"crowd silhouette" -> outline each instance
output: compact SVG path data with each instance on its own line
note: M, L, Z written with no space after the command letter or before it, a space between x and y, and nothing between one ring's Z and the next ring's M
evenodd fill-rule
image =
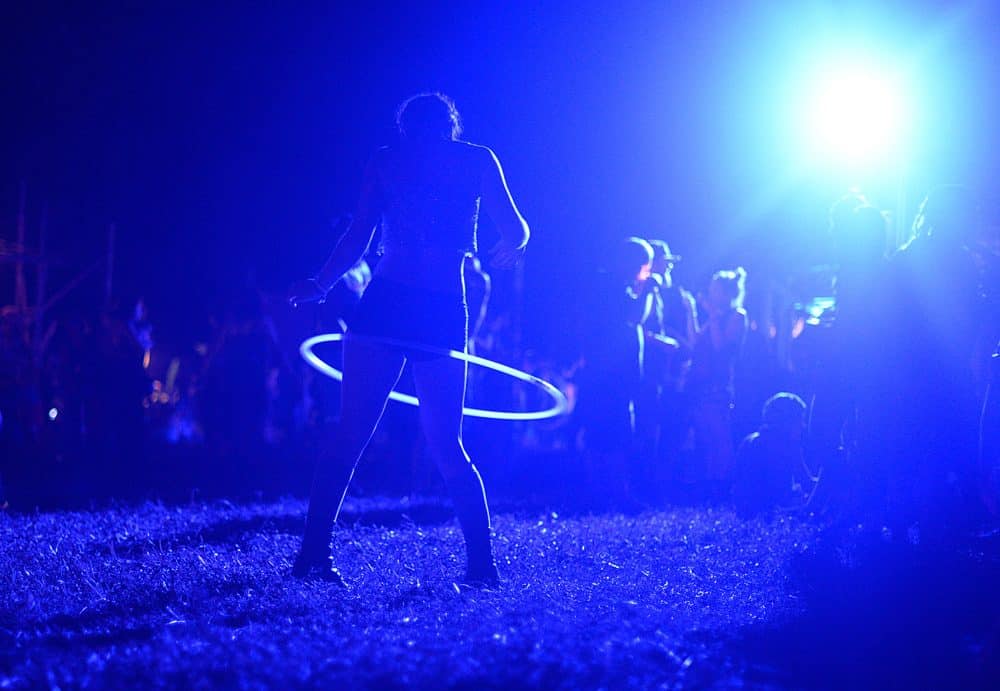
M734 503L744 516L771 511L796 511L857 521L901 539L930 540L997 514L1000 423L996 389L1000 320L997 240L972 194L961 186L932 189L920 206L907 241L895 248L887 215L860 194L846 194L830 210L829 291L794 297L771 288L781 282L737 267L717 267L701 285L681 286L675 268L684 261L663 239L630 237L609 248L584 300L577 352L521 351L511 308L493 304L487 268L469 258L465 267L471 313L469 351L544 375L567 393L574 407L568 418L483 431L468 422L473 440L492 435L483 456L484 471L498 477L498 491L517 492L517 482L532 486L541 501L569 501L586 510L636 510L678 502ZM289 478L303 476L329 422L340 417L335 386L304 367L294 348L307 333L343 329L372 275L363 261L305 324L290 330L273 299L249 284L215 312L212 336L196 347L165 354L155 317L140 300L123 309L62 314L53 322L42 357L31 343L30 315L7 306L0 321L0 439L3 445L0 490L16 506L155 494L171 484L222 495L259 490L305 492ZM416 424L394 412L368 453L410 471L387 492L440 490L427 480ZM481 403L533 407L532 394L471 371L468 396ZM545 492L546 461L580 491ZM379 493L379 478L361 472L360 491ZM743 305L748 288L756 293L752 307Z
M716 271L696 302L662 270L678 260L661 241L627 240L629 260L607 275L606 298L593 304L605 321L579 377L583 448L600 456L596 464L616 477L611 493L621 509L670 497L687 501L734 501L743 513L795 510L848 519L906 540L934 539L970 527L996 511L996 446L995 355L1000 335L996 273L996 244L971 193L961 186L944 186L931 191L921 204L909 238L898 250L890 243L887 216L858 193L845 196L831 208L830 299L816 295L785 337L803 342L788 346L790 376L758 377L751 388L752 373L774 371L774 348L761 347L761 325L742 308L748 274L741 267ZM733 422L739 407L744 421L763 407L761 427L748 435Z

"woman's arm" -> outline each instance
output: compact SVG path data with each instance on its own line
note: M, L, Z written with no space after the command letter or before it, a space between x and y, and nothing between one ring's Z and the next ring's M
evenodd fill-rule
M698 333L698 328L696 316L696 304L693 296L685 290L681 290L681 295L685 310L685 335L686 341L683 345L689 349L693 349Z
M339 238L335 247L322 267L315 277L295 284L290 291L289 300L293 305L324 299L326 295L332 288L364 255L372 239L381 212L376 157L368 163L363 175L360 195L355 214L343 235Z
M492 264L500 268L512 268L521 258L530 235L529 227L515 205L506 182L501 165L495 154L490 149L483 147L488 156L485 161L481 187L481 195L483 206L495 225L501 236L500 241L490 250Z
M372 239L381 211L378 190L377 160L373 158L366 167L362 181L361 191L355 214L345 233L340 239L316 278L322 287L328 290L350 269L363 257Z

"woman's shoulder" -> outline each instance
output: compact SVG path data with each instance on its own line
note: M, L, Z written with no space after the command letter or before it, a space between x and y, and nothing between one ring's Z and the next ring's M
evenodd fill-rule
M478 164L491 164L496 157L494 151L489 147L484 145L462 140L455 140L452 142L453 150L466 157L470 160Z
M368 166L382 173L389 167L393 159L398 157L398 152L395 147L387 146L383 146L376 149L369 158Z
M452 140L451 145L457 150L462 150L479 155L492 154L492 150L487 146L465 140L455 139L457 140Z

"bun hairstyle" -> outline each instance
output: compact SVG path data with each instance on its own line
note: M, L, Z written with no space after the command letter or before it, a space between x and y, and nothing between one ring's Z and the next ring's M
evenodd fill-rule
M446 95L438 92L428 92L414 95L403 101L397 109L396 122L400 134L404 139L415 140L457 139L462 133L461 117L452 99Z
M712 282L717 283L721 286L725 294L728 296L733 307L739 309L743 307L743 303L745 296L745 285L747 274L746 270L740 266L733 270L727 270L717 271L712 278Z

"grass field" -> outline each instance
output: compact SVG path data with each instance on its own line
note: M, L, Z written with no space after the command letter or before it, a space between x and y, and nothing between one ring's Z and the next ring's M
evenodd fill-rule
M822 686L844 679L875 680L907 663L856 646L850 623L838 613L881 576L844 562L811 558L824 541L816 527L788 518L742 521L726 509L688 508L641 514L561 516L551 512L500 509L495 518L496 551L504 583L499 591L463 591L452 583L462 572L461 536L447 506L431 501L366 500L351 502L334 537L335 554L350 588L297 582L288 576L306 506L296 499L254 504L198 503L181 506L150 504L85 512L0 516L0 688L240 687L245 688L684 688ZM956 649L929 637L943 659L963 666L953 674L976 685L990 670L994 608L971 621L955 622ZM801 560L822 564L809 585L801 584ZM842 670L852 654L875 665L875 669ZM975 572L985 588L997 572ZM831 650L815 648L829 634Z

